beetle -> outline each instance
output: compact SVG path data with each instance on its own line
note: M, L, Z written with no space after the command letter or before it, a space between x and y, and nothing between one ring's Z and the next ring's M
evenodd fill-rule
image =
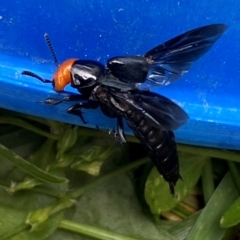
M34 77L45 83L52 83L54 89L58 92L63 91L68 84L79 91L79 95L69 95L60 100L52 98L45 99L45 103L52 104L58 104L64 101L74 101L78 100L79 102L68 109L68 113L79 116L85 124L86 122L82 114L81 109L97 109L99 106L105 116L117 119L117 135L122 142L126 142L124 132L122 119L125 118L127 123L141 143L146 149L152 162L163 177L169 184L171 194L174 195L174 187L181 177L179 173L179 167L177 149L173 131L180 127L187 121L188 117L187 113L175 103L169 99L159 94L151 92L146 89L140 89L142 83L146 83L150 85L164 86L172 83L188 71L194 61L206 53L221 36L228 27L223 24L214 24L190 30L152 49L143 55L139 56L117 56L107 60L107 67L98 61L90 60L68 59L60 65L58 62L52 46L48 36L45 33L45 38L52 54L55 63L58 67L54 75L52 80L43 79L32 72L23 70L22 74Z

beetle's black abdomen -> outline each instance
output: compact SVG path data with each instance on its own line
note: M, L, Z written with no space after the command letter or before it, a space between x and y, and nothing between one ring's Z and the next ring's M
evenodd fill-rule
M174 194L174 187L179 178L180 178L179 171L178 157L173 132L169 130L174 129L187 120L187 114L171 101L157 94L144 91L122 91L104 86L99 85L94 91L94 97L98 100L102 110L105 115L116 118L123 117L126 119L128 124L133 131L135 135L146 149L150 158L160 173L170 186L171 193ZM165 123L166 119L170 121L168 124Z
M132 129L135 135L145 147L149 154L149 156L159 172L168 183L169 183L170 187L171 193L174 194L174 187L177 181L181 178L179 172L179 167L178 158L175 139L174 140L174 135L172 131L164 131L154 126L146 115L138 113L135 109L130 109L126 112L125 116L127 120L128 124Z

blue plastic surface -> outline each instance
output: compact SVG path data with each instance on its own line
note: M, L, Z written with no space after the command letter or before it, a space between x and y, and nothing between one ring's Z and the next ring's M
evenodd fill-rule
M240 86L239 82L240 66L240 14L240 3L235 0L192 1L188 0L181 1L173 0L154 1L144 0L137 1L123 0L119 1L113 0L68 0L54 1L40 0L36 1L18 0L14 1L2 1L0 8L0 107L29 114L76 124L83 125L79 118L67 114L66 109L72 103L64 103L57 106L49 106L39 102L48 97L56 97L57 93L53 91L51 85L45 85L36 79L21 75L21 71L28 70L35 72L44 78L51 78L56 68L43 36L47 32L50 37L59 61L63 61L69 58L93 59L105 63L106 59L117 55L136 54L142 54L159 44L186 31L205 25L215 23L223 23L229 26L225 34L219 39L211 50L193 65L189 72L175 83L163 88L154 88L153 90L177 102L189 114L190 118L186 125L176 131L176 142L198 145L231 149L240 149ZM89 127L93 127L97 124L105 129L115 127L115 121L103 116L99 110L84 110L86 119ZM125 132L132 134L128 127ZM69 87L67 91L73 91Z

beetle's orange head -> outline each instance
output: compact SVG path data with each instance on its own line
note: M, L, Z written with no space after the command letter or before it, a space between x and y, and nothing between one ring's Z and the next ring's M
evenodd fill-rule
M56 91L58 92L64 90L64 89L67 85L71 83L72 76L71 74L71 70L72 66L77 59L68 59L60 65L58 69L56 71L53 77L53 86L55 90Z

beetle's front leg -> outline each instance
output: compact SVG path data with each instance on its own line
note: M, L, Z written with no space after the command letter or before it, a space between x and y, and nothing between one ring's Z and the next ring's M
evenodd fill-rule
M87 99L85 96L77 94L72 94L74 95L68 95L61 99L52 98L48 98L45 100L44 101L45 104L53 105L57 105L65 101L81 101L85 100L88 101L88 97Z
M81 102L74 105L67 109L67 112L70 114L75 115L79 117L80 117L80 118L84 124L88 124L87 123L84 118L81 110L82 108L89 109L96 109L98 107L98 103L93 101L89 101L87 102Z

